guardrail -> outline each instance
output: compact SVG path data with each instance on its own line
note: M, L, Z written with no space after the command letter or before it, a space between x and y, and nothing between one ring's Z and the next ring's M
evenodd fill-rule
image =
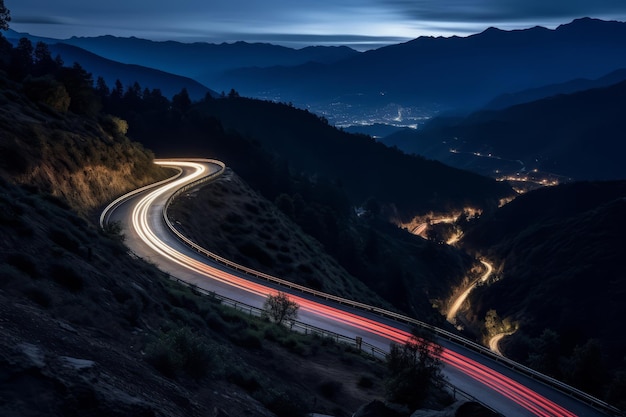
M483 346L448 331L410 317L388 310L308 288L238 264L211 252L200 246L182 234L171 222L168 217L167 212L173 200L185 192L202 184L215 179L224 173L225 164L216 160L202 160L221 166L220 170L207 176L192 182L179 189L169 197L163 209L162 216L167 226L175 236L185 244L199 253L234 270L292 289L320 298L372 313L403 323L418 327L426 330L437 336L469 349L502 364L515 371L521 373L558 390L605 413L617 416L625 416L620 410L613 406L584 392L505 357L495 354Z
M297 331L306 335L313 335L329 339L335 342L345 344L353 347L375 359L384 360L387 355L386 351L365 341L357 341L357 337L351 337L327 330L296 320L292 320L288 322L290 330ZM171 279L190 288L195 292L202 295L211 297L217 300L222 304L256 317L262 317L263 309L243 303L233 299L202 288L176 277L170 275ZM498 415L499 413L470 394L460 389L444 379L442 382L451 392L455 401L458 395L463 397L468 401L474 401L489 409Z

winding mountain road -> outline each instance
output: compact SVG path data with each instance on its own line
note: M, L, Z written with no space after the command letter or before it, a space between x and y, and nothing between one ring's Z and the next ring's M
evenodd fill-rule
M388 351L390 342L403 343L410 335L412 325L384 314L383 310L354 303L328 300L313 291L287 288L276 283L247 274L209 258L192 248L172 232L165 219L164 210L170 197L178 190L204 177L215 177L223 171L224 165L217 161L194 159L179 160L160 160L155 163L180 170L180 174L169 180L137 190L118 199L105 209L101 217L101 224L116 221L121 222L126 239L126 244L135 255L151 261L164 271L188 283L256 307L261 307L268 294L278 291L288 292L291 298L300 305L299 320L318 327L351 337L361 337L363 341ZM578 399L570 396L539 379L523 372L509 361L479 350L471 341L464 342L456 336L445 337L448 332L437 330L435 341L443 347L441 358L444 363L444 374L450 383L507 417L524 416L605 416L608 415Z

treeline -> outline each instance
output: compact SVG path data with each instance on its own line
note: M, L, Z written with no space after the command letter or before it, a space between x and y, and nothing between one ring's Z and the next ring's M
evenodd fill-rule
M153 164L153 154L137 143L131 142L126 135L127 123L122 119L102 113L102 101L94 89L92 76L77 64L67 68L60 57L52 58L47 45L40 42L35 45L23 37L14 48L4 37L0 36L0 104L4 110L0 114L0 173L38 188L44 192L64 197L77 211L85 212L130 189L166 177L168 172Z

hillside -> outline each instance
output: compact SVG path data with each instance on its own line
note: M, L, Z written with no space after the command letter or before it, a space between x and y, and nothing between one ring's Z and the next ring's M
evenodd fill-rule
M471 310L467 315L481 320L489 310L495 310L500 317L519 322L521 327L504 345L506 354L609 401L623 408L626 389L624 377L626 369L623 354L626 349L626 336L615 329L616 321L626 313L626 306L623 302L626 292L623 268L623 238L626 228L623 214L626 207L626 182L606 182L574 183L534 191L520 197L477 222L462 240L462 246L481 253L499 267L497 281L474 291L470 297Z
M56 77L24 78L24 83L0 76L0 101L3 111L0 117L0 302L0 414L4 416L62 416L73 415L110 416L202 416L211 415L300 416L309 411L348 416L362 404L383 396L384 365L345 346L320 337L302 337L275 325L224 306L215 298L201 295L174 282L150 264L129 255L115 226L101 230L88 219L98 214L98 208L124 192L172 174L152 164L152 154L125 137L126 122L97 112L91 87L72 88L87 75L78 69L56 68ZM89 113L74 113L71 101L89 104L78 108Z
M463 118L435 119L418 132L403 132L389 136L384 141L401 149L486 174L497 169L514 172L538 170L576 179L626 179L626 172L622 159L626 144L621 139L626 124L620 110L626 103L626 81L608 87L592 89L571 94L564 94L510 107L499 111L480 111ZM476 157L477 151L482 156Z
M382 396L383 364L358 354L352 349L321 338L299 337L288 330L220 305L218 300L201 296L171 281L152 265L130 257L116 235L106 236L69 209L63 200L0 181L0 326L2 330L0 345L0 413L4 416L55 416L80 415L103 416L204 416L219 412L221 416L304 416L308 410L347 416L362 404Z
M126 122L111 116L99 115L95 116L77 115L67 110L67 105L72 98L62 84L50 79L32 80L23 85L9 80L0 74L0 104L3 110L0 114L0 176L62 198L74 208L84 213L103 205L126 191L167 177L170 173L152 164L153 154L137 143L132 142L125 136ZM34 103L27 95L43 100ZM57 91L61 98L52 100ZM53 108L58 104L62 107L60 111Z
M289 173L300 174L307 178L327 181L336 185L349 199L349 205L361 206L369 199L375 199L386 210L388 218L410 219L418 213L459 209L469 206L488 208L497 203L499 199L513 194L508 186L491 179L449 167L435 161L407 155L376 142L369 137L345 133L329 125L317 116L288 105L233 96L227 99L205 100L190 107L175 118L165 110L150 117L142 116L135 123L131 112L119 114L130 121L130 134L159 154L201 152L205 148L224 161L270 198L289 191L280 189L281 179Z
M475 261L459 251L411 235L379 220L353 217L342 218L320 203L306 202L300 196L289 205L290 197L284 194L273 204L253 190L234 173L230 172L221 178L173 204L169 211L186 235L202 246L226 258L266 273L322 291L409 314L434 323L443 324L442 316L431 306L440 305L450 296L451 288L459 285ZM320 212L320 219L315 218L314 212Z
M101 77L105 80L108 86L113 87L118 79L124 87L132 86L136 82L140 84L142 88L159 89L165 97L170 98L185 88L193 100L199 100L210 94L216 97L218 93L190 78L176 75L150 68L131 64L124 64L101 57L80 48L60 43L50 45L50 50L55 56L60 55L67 65L78 61L88 72L93 74L94 79Z

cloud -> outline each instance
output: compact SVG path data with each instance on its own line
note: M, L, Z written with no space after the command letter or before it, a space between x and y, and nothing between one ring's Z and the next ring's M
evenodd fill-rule
M32 15L33 16L25 15L18 15L16 16L12 16L11 23L24 24L37 24L56 25L73 24L74 20L69 18L63 17L48 16Z
M392 7L400 14L408 18L421 21L464 22L464 23L481 22L487 23L553 20L557 19L566 20L575 17L606 17L613 16L626 17L626 3L622 0L475 0L471 1L463 0L379 0L380 5Z

